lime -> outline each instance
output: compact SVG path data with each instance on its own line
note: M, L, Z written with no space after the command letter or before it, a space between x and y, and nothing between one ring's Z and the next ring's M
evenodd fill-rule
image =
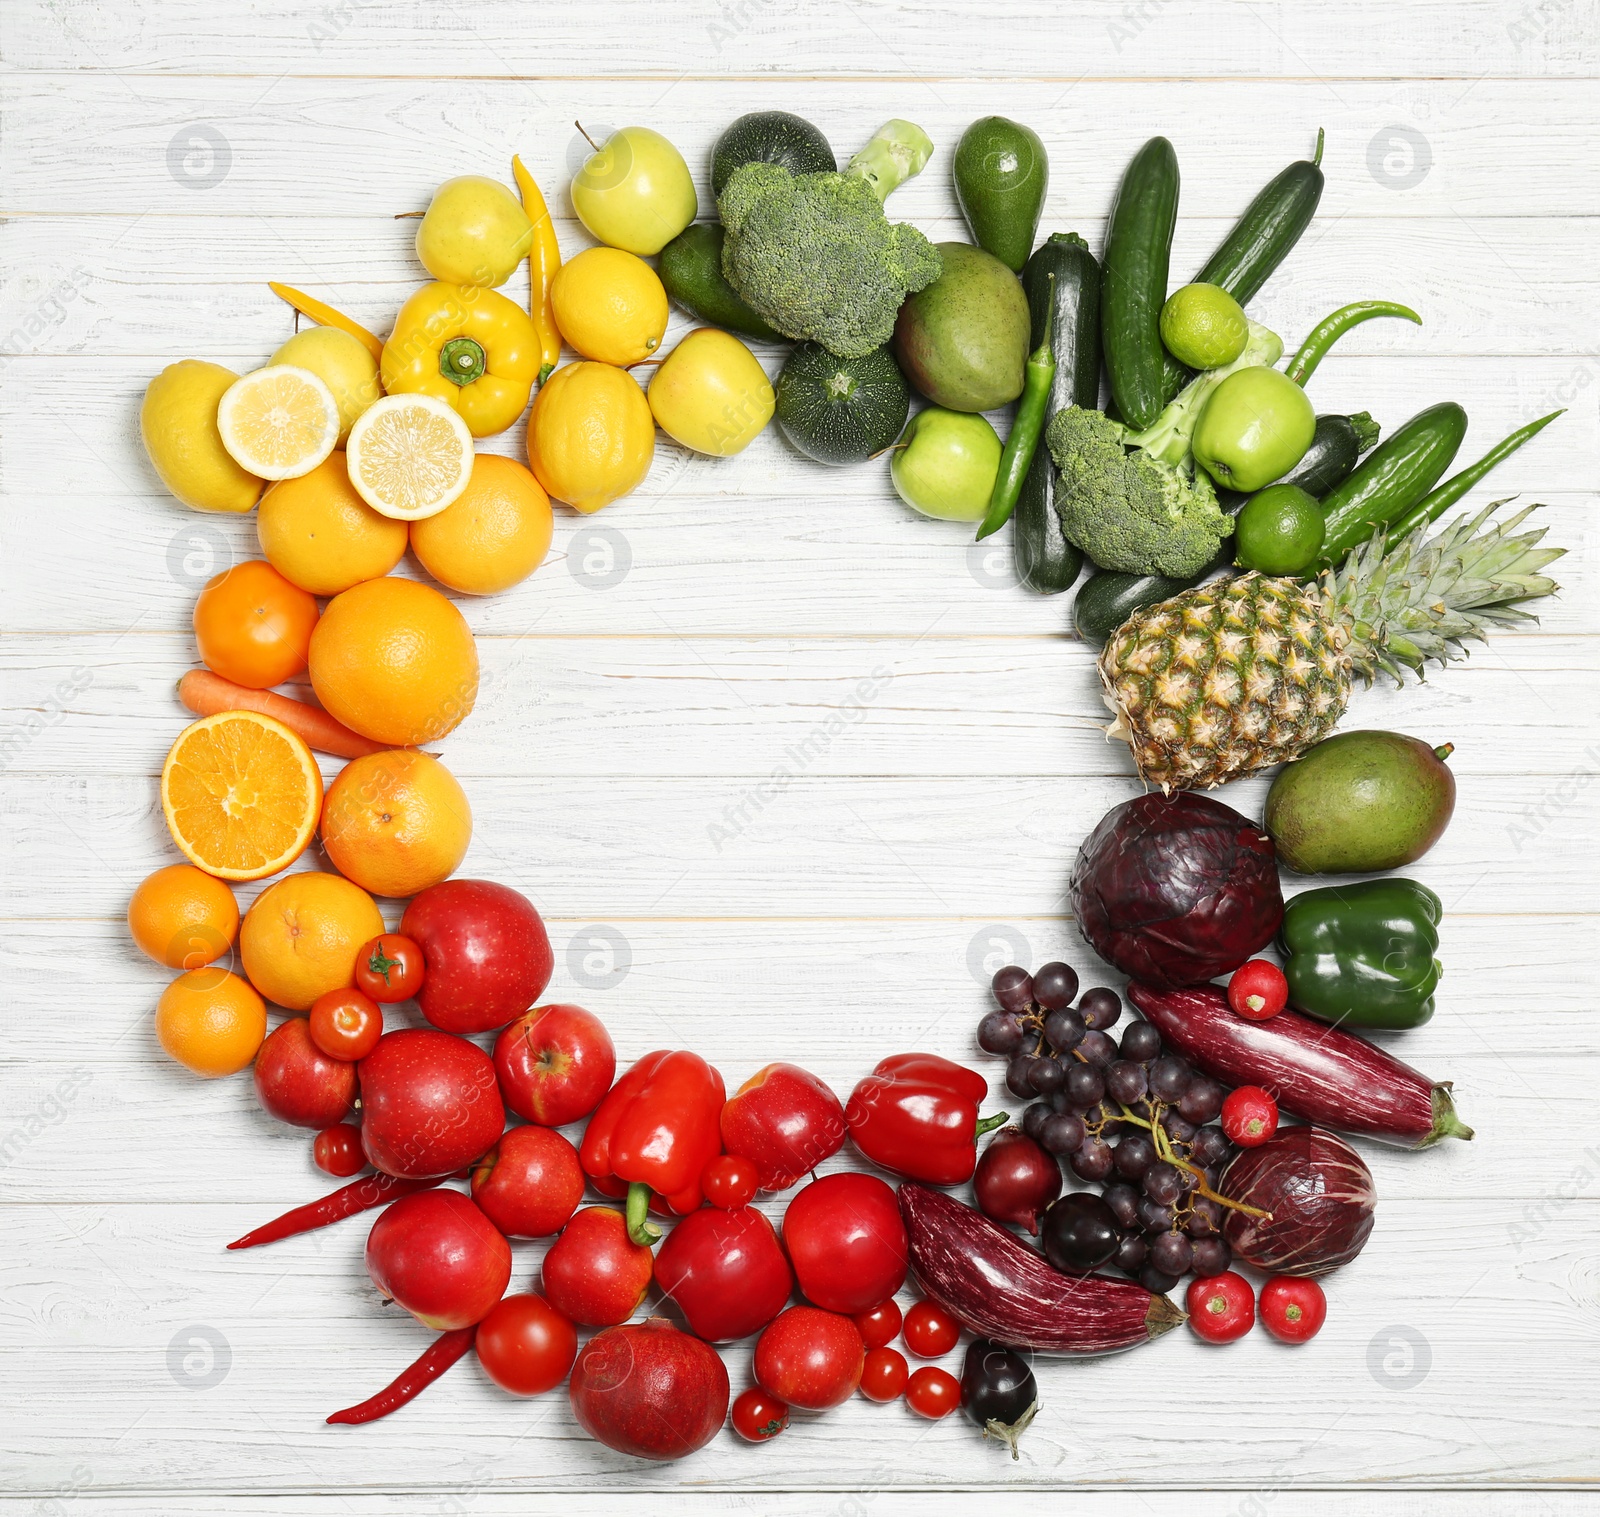
M1236 524L1236 561L1241 567L1272 575L1299 575L1313 566L1324 540L1325 520L1320 503L1306 491L1291 484L1277 484L1256 492L1242 507Z
M1230 364L1242 354L1248 338L1248 323L1240 306L1226 291L1212 284L1196 283L1181 287L1166 300L1160 315L1160 335L1168 351L1181 362L1199 371Z

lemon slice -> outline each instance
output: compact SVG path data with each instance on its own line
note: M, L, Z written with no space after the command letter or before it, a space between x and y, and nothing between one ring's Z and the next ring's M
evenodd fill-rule
M254 474L272 481L305 475L331 454L341 432L338 404L326 382L308 369L286 364L268 366L245 375L225 390L218 405L217 424L224 446L235 461Z
M441 512L464 492L471 478L474 457L471 433L462 417L445 401L424 394L397 394L380 398L357 419L347 439L347 467L351 484L366 503L384 516L407 521L427 518Z

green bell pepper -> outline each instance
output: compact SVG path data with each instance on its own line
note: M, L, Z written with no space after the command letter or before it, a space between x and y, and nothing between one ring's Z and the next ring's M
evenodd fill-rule
M1351 885L1314 889L1295 896L1286 904L1280 934L1291 1006L1327 1022L1374 1029L1406 1029L1426 1023L1434 1012L1433 995L1443 969L1435 955L1442 905L1436 893L1406 878L1384 878Z

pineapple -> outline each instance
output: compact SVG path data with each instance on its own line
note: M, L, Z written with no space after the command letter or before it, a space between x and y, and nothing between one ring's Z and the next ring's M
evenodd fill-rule
M1210 787L1295 758L1332 731L1346 708L1355 676L1371 681L1380 668L1403 684L1406 668L1421 676L1426 663L1465 656L1464 642L1484 637L1486 628L1537 620L1517 604L1551 594L1558 586L1540 571L1566 550L1538 547L1545 529L1512 535L1535 505L1503 521L1489 521L1500 500L1471 517L1463 516L1424 542L1418 534L1389 545L1380 533L1314 584L1253 573L1209 582L1132 616L1109 638L1098 664L1105 698L1116 718L1107 735L1129 742L1141 777L1165 790Z

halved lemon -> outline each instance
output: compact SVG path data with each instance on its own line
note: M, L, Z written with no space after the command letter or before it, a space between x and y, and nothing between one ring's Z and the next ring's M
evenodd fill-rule
M463 493L471 478L474 457L472 437L465 421L446 401L424 394L394 394L379 399L356 420L347 440L347 468L354 489L373 509L386 516L406 521L425 519L445 509Z
M301 477L329 457L340 435L339 405L326 382L308 369L286 363L260 368L240 378L224 392L218 405L217 424L225 449L241 466L267 480Z
M324 796L320 770L305 742L284 724L269 716L234 710L199 719L184 729L172 746L162 768L160 788L163 813L176 845L193 864L210 874L228 880L257 880L286 868L304 851L313 836Z

